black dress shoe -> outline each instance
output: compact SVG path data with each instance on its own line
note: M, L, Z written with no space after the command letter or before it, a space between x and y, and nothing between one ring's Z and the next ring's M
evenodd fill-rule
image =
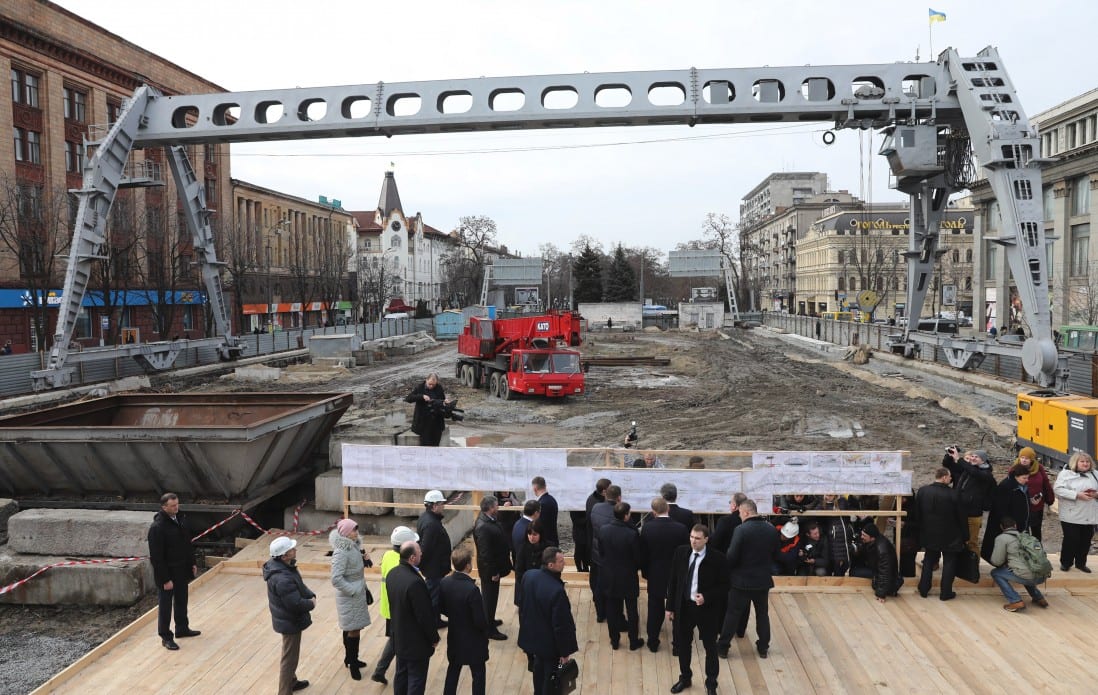
M924 598L924 599L928 597L928 592L924 592L920 590L919 589L918 593L920 596L920 597Z
M448 621L444 620L439 620L437 623L436 627L440 629L448 627Z
M502 626L503 622L501 619L496 619L492 621L495 627Z
M760 658L764 659L768 658L768 648L757 647L757 652Z
M378 673L374 673L371 677L372 681L379 683L383 685L388 685L388 681L384 674Z
M490 633L488 636L489 639L500 641L508 639L507 635L499 631L495 631L494 633Z
M172 639L163 639L162 644L166 649L171 650L179 650L180 648L176 642Z
M1077 565L1076 568L1082 572L1085 573L1092 573L1092 571L1089 567L1081 565Z
M686 678L681 678L671 687L670 692L673 693L680 693L686 689L691 687L691 680Z
M649 642L648 647L649 651L653 653L658 653L660 646L660 642Z
M195 630L186 630L184 631L177 631L175 634L175 638L182 638L195 637L201 635L201 631Z
M1070 571L1071 567L1072 566L1068 565L1061 564L1059 569L1063 572L1067 572Z
M606 619L604 616L597 616L596 621L601 624L601 623L605 623Z
M955 593L951 593L949 594L944 594L940 595L940 601L948 601L956 598L957 594Z
M299 691L309 687L310 684L308 680L296 680L293 685L292 688L293 691Z
M616 641L611 641L611 648L614 650L618 650L620 647L620 642Z
M728 658L730 650L730 645L717 644L717 650L719 658Z
M717 691L716 687L714 686L706 686L706 694L709 695L716 695Z
M635 651L643 647L645 643L645 639L639 639L634 642L630 642L629 647L630 651Z

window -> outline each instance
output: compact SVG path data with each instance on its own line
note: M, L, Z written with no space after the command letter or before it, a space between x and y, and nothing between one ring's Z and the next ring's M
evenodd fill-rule
M82 142L65 141L65 151L66 171L69 173L81 173L83 169L85 161L85 147Z
M194 307L189 305L182 307L182 326L185 331L194 330L194 316L193 311Z
M393 235L390 240L390 248L401 248L401 239L399 235Z
M952 249L952 262L956 264L960 262L960 253L959 249Z
M1070 268L1071 275L1077 277L1086 277L1089 263L1089 224L1072 225L1070 232L1071 247Z
M12 101L33 108L39 108L39 77L33 74L28 73L22 70L13 68L11 72L12 96Z
M1046 221L1052 221L1055 216L1055 199L1053 186L1050 184L1043 187L1043 219Z
M118 121L121 115L122 107L121 102L113 99L107 99L107 113L108 123L112 124Z
M16 161L34 164L41 164L41 148L40 144L41 136L38 132L16 127L14 130L14 137L15 157Z
M63 92L64 116L66 120L84 123L86 119L86 103L87 97L85 93L70 87L64 87Z
M1071 207L1071 212L1072 216L1088 215L1090 211L1090 177L1085 175L1072 180Z
M206 143L204 146L204 157L207 163L212 163L216 160L218 152L218 145L213 143Z
M209 204L217 202L217 180L208 178L205 181L205 197L208 206L215 207Z
M970 248L965 250L965 263L973 263L973 250Z

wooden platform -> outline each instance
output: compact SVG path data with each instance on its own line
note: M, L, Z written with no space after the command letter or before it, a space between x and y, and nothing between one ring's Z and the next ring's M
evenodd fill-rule
M1098 580L1074 571L1056 574L1046 593L1052 606L1011 614L1002 610L1003 600L995 586L957 583L958 598L945 604L937 599L937 588L927 600L917 596L911 578L898 597L878 605L864 580L786 580L771 595L772 640L769 659L759 659L754 652L753 622L746 640L736 640L729 658L721 662L719 693L903 693L1091 692L1094 687L1093 660L1088 648L1098 620ZM148 613L38 689L34 693L236 693L276 691L281 638L271 628L265 585L256 564L266 556L266 543L260 542L209 572L192 585L191 622L203 635L180 641L181 651L166 652L156 634L156 610ZM570 574L566 577L577 623L582 693L667 693L678 676L677 660L671 656L669 628L666 624L660 652L639 651L611 650L605 625L596 623L585 575ZM302 543L300 554L305 581L320 597L313 624L304 634L298 676L313 683L306 693L380 693L389 690L368 680L353 682L342 664L343 651L326 561L327 539L314 538ZM498 611L510 640L490 643L489 693L533 693L525 659L516 646L517 622L510 583L505 581ZM384 644L384 625L373 606L374 624L363 632L361 655L370 673ZM444 642L431 662L427 693L441 693L446 663ZM703 692L703 666L694 643L694 692ZM469 692L469 677L466 669L458 692ZM644 634L645 598L641 594L641 630ZM378 595L378 577L369 577L371 590Z

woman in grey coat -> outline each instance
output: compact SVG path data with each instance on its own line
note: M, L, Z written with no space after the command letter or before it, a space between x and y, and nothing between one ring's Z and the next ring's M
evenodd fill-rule
M359 541L356 523L350 519L341 519L330 533L329 539L332 549L331 581L336 590L335 599L339 624L342 631L345 650L345 664L354 680L361 680L361 669L367 665L358 659L361 629L371 624L368 606L371 601L364 577L365 558Z

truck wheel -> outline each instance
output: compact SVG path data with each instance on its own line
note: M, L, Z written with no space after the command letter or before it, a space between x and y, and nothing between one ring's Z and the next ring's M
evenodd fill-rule
M473 376L474 368L470 365L465 365L465 371L463 377L463 383L467 386L471 387L473 384Z
M456 366L455 371L455 378L460 381L462 379L464 367L465 365L459 362Z
M479 390L484 384L482 374L482 370L475 366L471 366L470 373L470 386Z
M499 397L500 381L500 376L499 372L493 372L489 379L489 392L490 396Z
M505 375L501 375L500 383L499 387L500 397L505 400L515 400L516 394L511 390L507 381Z

